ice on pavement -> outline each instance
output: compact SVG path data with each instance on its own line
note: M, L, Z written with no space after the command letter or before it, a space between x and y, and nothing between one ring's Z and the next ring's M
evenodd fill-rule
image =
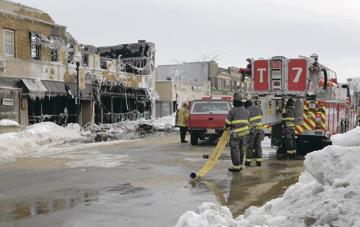
M123 164L128 164L128 165L132 163L132 160L129 155L111 154L104 153L94 150L96 151L83 151L67 153L61 154L55 157L58 158L64 158L72 160L67 162L66 161L66 166L73 168L76 167L92 167L113 168L125 165Z
M344 134L331 137L335 145L329 146L321 150L313 152L307 155L304 164L304 171L299 178L298 183L291 185L280 198L273 199L261 207L251 207L246 210L244 214L238 217L234 218L229 213L227 208L211 203L204 203L196 212L188 211L180 217L176 226L177 227L224 226L272 226L277 227L300 226L360 226L360 158L359 127Z
M14 133L8 133L0 134L0 164L14 161L19 157L30 156L34 157L47 156L60 153L76 151L79 147L75 145L80 144L86 140L89 140L90 132L85 131L76 124L70 124L66 127L62 127L50 122L44 122L29 126L22 131ZM148 120L140 119L136 121L128 121L120 122L115 124L109 125L110 133L118 133L116 137L119 140L127 140L126 135L130 132L135 132L138 125L145 124L152 126L156 130L168 130L173 128L174 124L174 116L159 118L160 119ZM74 166L87 166L92 165L97 162L99 166L105 167L105 164L101 160L85 162L75 161L69 165ZM117 157L118 161L123 159L125 157ZM139 137L133 136L132 139L138 139ZM115 166L118 164L113 164L110 166Z

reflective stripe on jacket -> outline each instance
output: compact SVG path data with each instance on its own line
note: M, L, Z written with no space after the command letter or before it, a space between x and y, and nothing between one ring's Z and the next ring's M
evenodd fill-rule
M295 127L295 108L292 106L288 106L283 110L282 115L282 121L285 126L290 127Z
M252 104L246 109L249 111L250 117L250 124L252 128L256 128L261 129L263 128L262 121L263 113L260 107L256 105Z
M225 121L225 128L230 128L230 131L238 133L240 135L245 135L249 133L249 112L243 107L233 107L229 112L227 117Z

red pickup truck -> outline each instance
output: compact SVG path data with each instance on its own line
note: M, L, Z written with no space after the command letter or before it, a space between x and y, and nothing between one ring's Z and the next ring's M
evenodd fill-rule
M225 120L229 111L231 108L230 97L224 97L221 99L217 99L205 98L200 100L196 100L192 101L190 108L190 114L188 128L191 138L191 145L197 145L199 139L203 140L208 137L210 141L214 141L222 135L224 128Z

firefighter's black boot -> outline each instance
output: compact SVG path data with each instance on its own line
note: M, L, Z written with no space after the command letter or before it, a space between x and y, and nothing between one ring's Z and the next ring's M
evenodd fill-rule
M256 165L259 167L261 167L262 163L262 161L256 161Z
M246 160L245 162L245 166L251 166L251 161L250 160Z
M292 160L295 160L296 156L296 150L288 150L287 153L287 157Z
M287 157L286 151L282 145L280 145L277 150L276 153L276 159L280 160L284 160L288 158Z
M241 166L235 166L231 167L227 170L230 172L239 172L243 169L242 168Z

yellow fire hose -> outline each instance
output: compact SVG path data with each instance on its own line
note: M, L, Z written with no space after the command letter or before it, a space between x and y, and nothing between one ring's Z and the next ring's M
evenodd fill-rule
M229 141L230 137L229 130L225 129L223 133L218 142L215 148L211 154L209 158L202 168L196 173L197 172L192 172L190 175L191 179L195 180L203 177L214 167L223 151L226 145Z

